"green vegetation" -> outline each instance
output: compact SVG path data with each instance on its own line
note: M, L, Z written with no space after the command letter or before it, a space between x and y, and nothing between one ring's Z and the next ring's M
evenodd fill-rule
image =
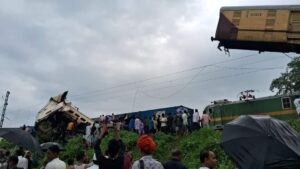
M208 129L202 129L195 132L190 135L182 137L173 136L160 133L153 135L153 137L157 145L157 150L153 155L158 161L164 162L170 158L170 153L172 149L176 148L181 149L184 155L183 158L183 162L189 169L199 168L200 162L199 157L200 151L205 149L209 149L213 150L216 154L218 159L218 165L217 169L230 169L234 168L234 166L230 159L220 147L218 143L219 143L221 136L221 132ZM68 142L65 146L65 151L61 152L60 158L66 162L71 158L75 158L76 154L80 151L84 150L84 147L82 143L82 136L78 136L68 140ZM134 160L140 159L140 154L136 146L136 142L138 138L138 135L132 132L122 131L121 133L121 137L127 147L127 149L132 151L134 156ZM293 120L288 122L296 131L300 132L300 120ZM0 148L4 148L11 149L15 146L5 140L0 140ZM109 140L113 138L113 133L106 136L101 145L104 151ZM93 149L87 149L88 159L91 160L93 155ZM39 166L41 166L45 158L45 153L39 161Z
M154 158L162 162L164 162L170 158L170 153L172 149L177 148L183 151L184 156L183 159L183 163L189 168L199 168L200 164L199 155L200 151L208 148L214 150L218 156L219 164L218 169L229 169L234 168L232 163L218 144L221 136L221 132L208 129L202 129L190 135L184 137L180 137L168 135L161 133L152 136L157 144L157 151L153 154ZM70 157L74 158L79 151L84 149L81 143L81 135L72 139L70 139L68 143L65 147L65 151L60 154L61 159L67 161ZM138 138L138 135L132 132L122 131L121 133L121 137L127 148L127 149L132 151L134 156L134 160L140 159L140 154L136 146L136 142ZM101 145L102 150L105 150L107 144L109 140L113 138L113 134L108 134L110 135L106 136ZM93 151L91 148L87 152L89 159L92 159Z
M275 88L277 90L277 94L290 94L297 91L300 91L300 75L299 77L300 71L300 56L296 57L294 57L287 65L287 67L286 72L282 73L281 72L281 76L273 80L270 86L270 90L273 91L274 91Z

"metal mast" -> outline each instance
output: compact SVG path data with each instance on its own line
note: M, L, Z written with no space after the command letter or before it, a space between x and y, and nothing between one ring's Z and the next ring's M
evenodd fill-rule
M0 124L0 128L2 128L5 116L5 114L6 108L8 104L8 100L10 92L8 91L7 90L5 100L2 111L1 119Z

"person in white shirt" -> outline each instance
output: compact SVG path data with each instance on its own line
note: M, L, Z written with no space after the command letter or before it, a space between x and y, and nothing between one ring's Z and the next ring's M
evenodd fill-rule
M205 151L201 152L200 156L201 166L199 169L213 169L215 168L217 164L217 160L215 155L213 151L207 150L203 150Z
M196 110L195 108L195 112L193 114L193 129L194 131L199 129L200 127L200 123L199 125L200 119L199 113L197 108Z
M296 98L294 101L294 105L296 106L296 110L298 114L299 117L300 113L300 98Z
M137 117L136 117L134 122L135 130L138 134L140 123L140 119Z
M18 155L18 160L17 167L19 168L28 169L28 160L24 157L25 153L24 153L23 149L18 149L16 152L17 157Z
M188 117L186 112L185 110L182 114L182 123L183 121L182 125L183 123L182 127L183 135L186 135L187 133L188 119Z
M61 160L60 160L58 156L59 154L60 149L59 148L57 145L53 145L49 147L47 153L47 159L48 163L46 164L45 169L66 169L66 163Z

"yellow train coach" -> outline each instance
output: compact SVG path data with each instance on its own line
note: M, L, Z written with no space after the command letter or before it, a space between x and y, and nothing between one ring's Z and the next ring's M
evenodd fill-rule
M220 10L220 16L215 36L212 40L220 41L218 48L224 47L225 51L229 49L233 49L256 50L260 52L266 51L277 52L291 52L300 53L300 5L290 5L288 6L256 6L234 7L222 7Z

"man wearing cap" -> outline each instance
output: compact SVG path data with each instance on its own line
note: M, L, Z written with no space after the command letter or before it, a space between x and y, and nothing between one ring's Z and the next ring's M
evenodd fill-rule
M138 139L137 146L140 150L140 151L143 156L140 160L134 162L132 169L164 169L161 163L156 160L152 158L151 154L156 150L156 145L151 137L147 135L143 135Z
M164 169L187 169L181 162L182 156L182 152L180 150L176 149L174 149L173 151L172 149L172 154L171 154L172 156L170 160L163 164Z
M48 163L46 164L45 169L66 169L66 163L61 160L60 160L58 156L59 154L60 149L59 148L57 145L53 145L49 147L47 153L47 159Z

